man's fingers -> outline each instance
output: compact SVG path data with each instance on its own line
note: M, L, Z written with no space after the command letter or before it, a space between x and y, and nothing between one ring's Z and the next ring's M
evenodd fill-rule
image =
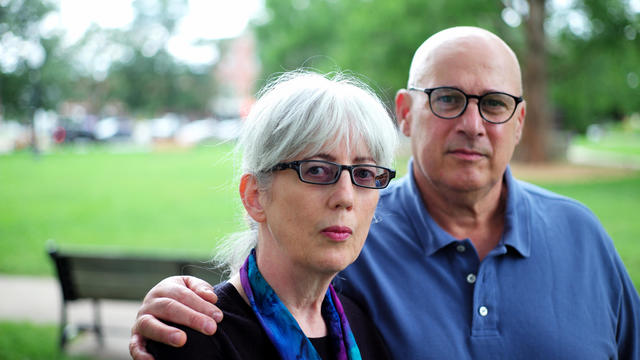
M194 310L188 306L173 299L169 298L159 298L147 304L141 309L137 320L138 332L146 338L150 338L161 342L168 343L153 336L153 333L160 332L164 334L167 328L172 329L176 332L176 329L164 324L161 330L157 325L159 321L156 319L162 319L194 329L207 335L211 335L217 330L217 325L210 315ZM158 329L157 331L146 331L147 328ZM216 307L208 303L211 307ZM184 334L181 330L180 333Z
M198 293L185 286L187 284L166 284L163 286L158 286L150 291L139 314L150 314L160 319L189 326L180 320L184 319L187 314L182 314L183 310L191 313L195 311L214 319L217 321L222 321L222 312L214 305L209 301L217 301L217 296L212 292L210 294L206 282L200 280L201 283L197 288ZM184 304L182 308L170 301L172 299L177 303ZM175 308L169 309L163 308L163 306L171 306ZM202 298L201 293L204 293L207 299ZM178 316L182 316L179 320Z
M185 326L211 336L217 329L217 321L222 321L222 312L213 303L217 302L217 297L208 283L199 279L187 276L174 276L163 280L149 291L144 300L132 329L132 335L129 347L130 354L137 360L152 360L151 355L146 352L146 338L177 347L186 344L186 333L163 322L164 321Z
M213 290L213 287L207 282L201 279L195 277L189 276L185 276L182 278L186 286L190 289L195 292L204 299L212 303L217 303L217 297Z
M132 334L129 345L129 350L130 354L134 360L154 360L153 356L150 355L146 350L146 343L142 337L136 334Z
M137 318L133 331L136 333L131 337L140 336L144 338L153 340L176 347L180 347L186 343L186 334L181 330L163 323L151 315L142 315Z

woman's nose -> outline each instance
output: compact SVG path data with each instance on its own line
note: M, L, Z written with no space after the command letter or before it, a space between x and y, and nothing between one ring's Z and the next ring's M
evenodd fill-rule
M330 206L333 208L337 208L341 207L346 209L350 209L353 205L354 197L355 185L352 183L351 178L349 171L342 171L338 180L335 184L333 184L334 189L333 189L330 201Z

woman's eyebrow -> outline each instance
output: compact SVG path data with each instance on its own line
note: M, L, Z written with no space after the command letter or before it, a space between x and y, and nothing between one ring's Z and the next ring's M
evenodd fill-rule
M324 153L320 153L310 157L313 158L320 158L324 160L331 161L335 161L335 157L332 156L328 154Z
M376 163L374 159L370 156L359 156L361 157L357 157L353 160L353 164L364 163ZM329 161L335 162L336 158L333 156L329 154L324 153L320 153L315 155L309 158L320 158L324 160Z
M376 163L374 159L370 156L366 156L362 157L356 157L355 160L356 163L364 163L368 162L372 163Z

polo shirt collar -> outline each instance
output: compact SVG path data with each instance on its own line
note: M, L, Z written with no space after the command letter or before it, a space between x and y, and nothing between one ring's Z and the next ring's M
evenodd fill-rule
M523 257L529 257L531 241L530 236L530 218L526 216L529 205L517 180L513 178L509 165L502 177L507 187L507 200L505 212L505 224L503 236L499 244L514 250ZM428 233L420 235L419 240L427 255L431 255L450 244L462 240L454 237L440 227L432 218L422 200L421 194L413 174L413 159L411 157L408 168L408 191L404 193L405 198L403 203L409 205L405 208L406 216L414 217L414 221L422 224L416 224L419 229L428 229Z
M510 166L507 166L503 179L507 188L507 197L505 213L505 225L501 242L518 252L522 256L526 258L530 256L532 231L531 224L531 217L530 204L520 183L512 175Z

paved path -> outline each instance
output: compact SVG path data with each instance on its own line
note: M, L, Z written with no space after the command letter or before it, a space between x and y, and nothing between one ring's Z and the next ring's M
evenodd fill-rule
M0 275L0 287L2 295L0 297L0 321L23 321L44 324L59 324L61 304L61 297L59 285L54 278ZM128 352L128 341L130 328L135 318L140 302L120 301L101 301L101 315L106 335L104 348L99 347L93 334L86 333L79 336L70 343L67 350L69 354L77 354L88 355L96 359L108 359L113 360L130 359ZM91 303L87 301L78 301L68 307L69 323L90 323L92 319L92 310Z

